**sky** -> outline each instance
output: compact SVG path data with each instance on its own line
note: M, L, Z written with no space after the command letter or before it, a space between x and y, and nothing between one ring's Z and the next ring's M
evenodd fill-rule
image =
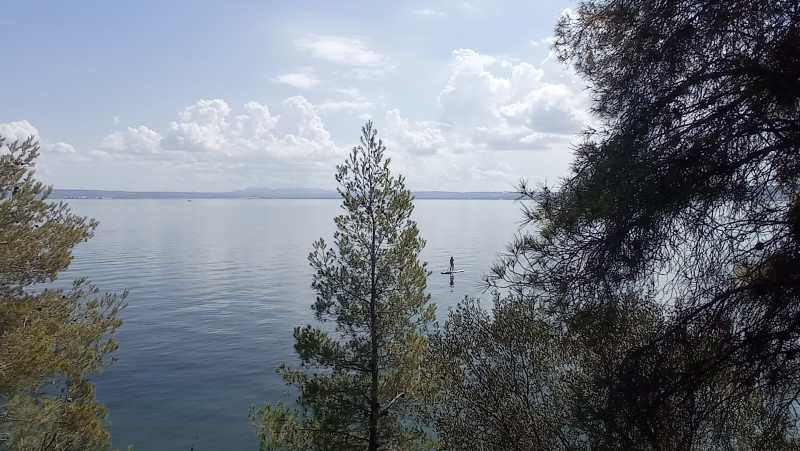
M583 81L553 56L550 46L556 21L576 5L570 0L315 1L91 0L60 1L4 0L0 41L5 63L0 73L0 135L11 141L36 135L41 147L35 177L56 188L144 191L194 191L219 192L250 188L336 188L335 169L358 143L362 125L371 119L386 147L392 173L403 175L411 191L510 191L522 180L553 185L568 174L573 145L589 120L589 97Z

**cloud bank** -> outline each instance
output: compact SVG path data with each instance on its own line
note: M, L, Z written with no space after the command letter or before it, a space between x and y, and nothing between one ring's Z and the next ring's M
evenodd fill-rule
M43 152L42 165L52 184L66 188L141 189L136 180L146 180L151 190L223 191L248 187L333 187L335 169L358 139L360 123L353 123L334 137L329 124L343 118L372 118L388 148L394 170L405 175L411 189L474 190L507 190L521 178L539 178L563 171L570 158L570 143L590 118L587 113L589 105L583 84L550 57L538 65L499 56L481 54L469 48L452 51L446 80L433 101L439 108L425 117L411 118L395 107L387 108L352 87L329 92L330 97L313 104L306 96L291 96L272 106L254 101L231 106L223 99L202 99L178 112L169 124L132 125L110 132L92 149L77 149L64 142L51 143L41 138ZM347 69L349 77L375 76L393 66L391 61L356 38L309 34L294 42L298 49L328 64ZM303 67L299 72L285 74L272 81L308 90L319 84L314 67ZM0 124L0 134L12 140L40 134L27 120ZM98 169L101 186L86 186L69 175L70 166Z

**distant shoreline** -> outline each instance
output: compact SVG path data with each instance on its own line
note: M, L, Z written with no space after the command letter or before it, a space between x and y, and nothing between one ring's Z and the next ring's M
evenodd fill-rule
M297 189L252 189L227 192L158 192L136 191L88 190L53 189L50 198L55 199L193 199L339 199L340 195L336 191L316 189L295 188ZM419 191L411 193L418 199L467 200L515 200L520 198L519 193L503 192L462 192L440 191Z

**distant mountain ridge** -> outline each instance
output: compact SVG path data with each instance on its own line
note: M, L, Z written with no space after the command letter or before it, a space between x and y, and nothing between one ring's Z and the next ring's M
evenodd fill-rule
M341 197L336 191L313 188L249 188L228 192L179 192L161 191L157 192L143 191L86 190L54 189L50 197L54 199L337 199ZM416 199L474 199L497 200L513 200L519 198L519 194L507 192L492 192L488 191L474 192L428 191L419 191L413 193Z

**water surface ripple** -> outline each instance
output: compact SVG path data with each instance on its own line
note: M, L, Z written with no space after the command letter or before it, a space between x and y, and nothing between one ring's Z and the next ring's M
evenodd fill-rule
M104 291L131 290L119 335L118 361L96 377L98 399L109 407L113 445L123 450L131 443L138 450L258 450L258 442L247 416L250 405L292 398L274 368L282 362L294 363L292 327L312 322L311 269L306 261L314 240L323 237L330 241L334 230L333 217L341 212L339 200L69 200L73 212L98 219L101 223L93 239L75 248L73 266L61 276L60 285L80 276L87 276ZM480 292L480 276L517 231L521 205L508 201L418 200L413 216L427 245L422 255L432 271L428 287L437 306L437 317L444 320L447 309L466 295L488 297ZM451 279L438 273L448 265L451 254L463 272Z

